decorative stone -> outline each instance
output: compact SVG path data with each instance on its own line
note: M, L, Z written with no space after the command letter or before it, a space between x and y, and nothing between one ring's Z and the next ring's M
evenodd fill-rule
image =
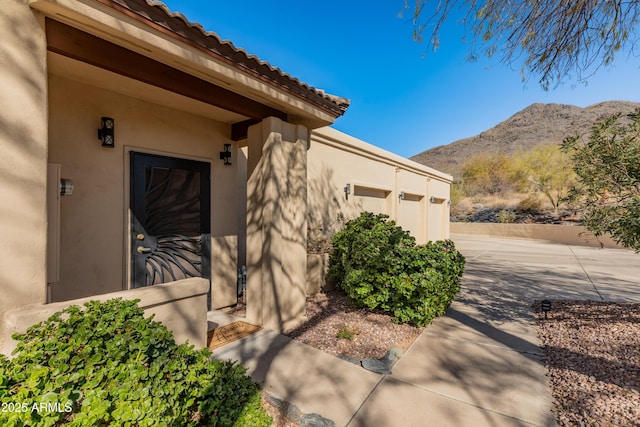
M391 354L395 355L396 359L396 363L403 355L403 350L401 347L397 346L393 346L387 351Z
M283 400L280 399L269 394L267 394L266 397L266 401L270 404L276 408L281 408L282 404L283 404Z
M360 365L360 359L356 357L349 356L343 355L338 355L337 357L342 360L346 361L353 364Z
M395 346L390 349L387 352L382 358L378 359L363 359L361 362L362 367L373 372L384 374L392 374L392 368L400 357L402 356L402 349L396 346Z
M283 402L282 406L280 408L281 413L289 420L293 422L297 422L299 421L301 417L301 413L299 409L295 406L291 404L288 402Z
M335 422L329 419L323 417L315 413L310 413L312 414L307 414L301 417L299 422L300 426L305 427L335 427Z

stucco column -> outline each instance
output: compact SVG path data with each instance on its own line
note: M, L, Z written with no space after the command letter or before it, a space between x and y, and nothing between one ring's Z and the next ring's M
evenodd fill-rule
M8 309L34 303L44 303L46 296L46 195L48 128L46 48L43 17L31 10L27 1L10 0L3 1L0 10L0 103L0 195L0 326L2 322L2 313Z
M306 245L307 182L307 155L309 132L305 127L288 123L276 118L270 117L251 127L248 132L247 197L247 319L269 328L280 331L303 321L305 313Z

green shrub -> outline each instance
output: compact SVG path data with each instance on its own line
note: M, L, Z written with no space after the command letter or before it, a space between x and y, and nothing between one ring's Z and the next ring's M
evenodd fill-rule
M525 199L521 200L516 206L516 210L520 212L535 212L540 211L542 207L542 203L539 198L534 195L531 195Z
M393 315L394 321L424 326L446 311L460 287L460 278L463 272L465 263L464 257L456 250L452 241L429 242L425 245L416 245L415 240L410 234L399 227L385 215L376 215L365 211L360 217L347 223L345 228L334 235L333 242L333 251L330 257L329 280L341 287L355 305L372 309L380 309Z
M516 220L516 216L515 212L508 210L502 209L504 210L499 211L496 216L496 221L499 223L514 223Z
M245 373L244 369L233 362L213 360L208 349L196 350L189 344L176 345L171 332L160 323L145 317L135 301L117 299L104 302L90 301L82 307L72 306L29 328L25 334L15 334L13 338L19 341L13 359L0 358L0 402L8 411L0 412L0 426L59 426L205 426L268 426L272 422L261 407L259 388Z
M345 339L351 341L359 334L358 330L353 328L349 328L345 326L342 326L338 331L336 334L336 338L341 339Z

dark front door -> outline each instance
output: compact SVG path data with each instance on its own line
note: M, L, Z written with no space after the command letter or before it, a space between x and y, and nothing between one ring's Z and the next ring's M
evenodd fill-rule
M210 278L210 167L208 163L135 152L131 152L131 200L132 222L131 226L132 258L132 286L136 288L174 281L190 277Z

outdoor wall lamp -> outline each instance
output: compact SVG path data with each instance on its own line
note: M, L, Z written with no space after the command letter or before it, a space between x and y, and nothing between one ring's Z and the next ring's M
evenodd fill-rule
M429 198L431 204L437 203L436 202L436 198L433 196L431 196L430 199Z
M101 126L98 130L98 137L102 142L102 147L113 148L115 147L115 143L114 130L115 122L113 118L107 117L101 117Z
M344 187L345 197L347 201L349 199L349 195L351 192L351 187L349 183Z
M405 200L405 193L406 192L402 191L399 194L399 199L401 200Z
M552 305L552 301L547 299L546 299L541 302L541 308L544 313L545 317L546 320L547 318L547 314L550 310L551 312Z
M230 165L232 164L231 159L231 144L224 144L224 149L220 153L220 159L224 161L224 165Z

